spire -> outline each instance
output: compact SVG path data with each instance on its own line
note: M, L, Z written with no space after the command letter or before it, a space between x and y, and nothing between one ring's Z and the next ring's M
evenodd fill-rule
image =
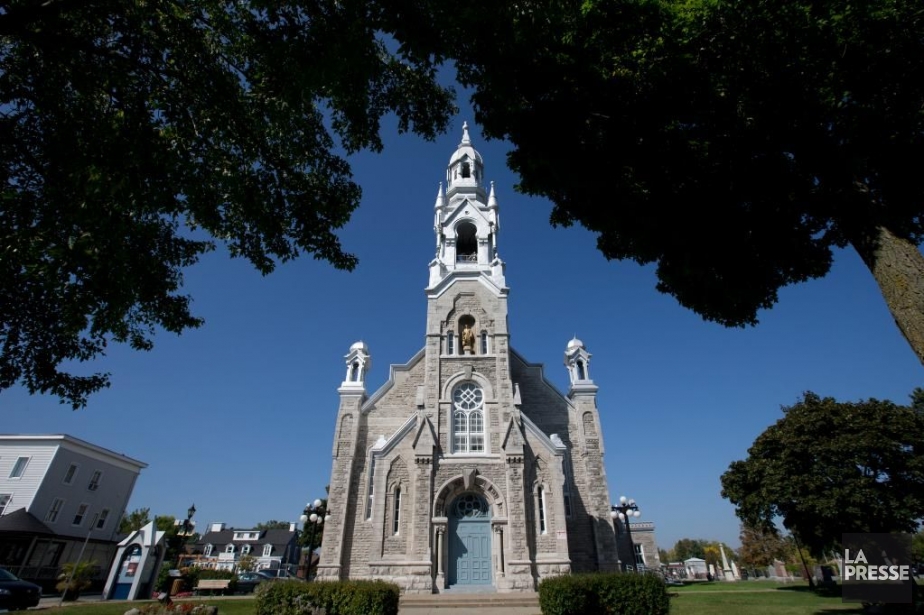
M488 202L488 209L497 209L498 205L497 200L495 194L494 181L490 181L490 190Z
M445 196L443 189L443 184L441 181L439 184L438 193L434 207L436 210L446 205L446 201Z
M468 130L468 126L467 121L463 121L463 135L461 143L460 142L459 147L470 146L471 142Z
M490 199L484 177L484 163L482 157L473 146L468 123L464 121L462 138L447 164L445 181L439 187L434 208L434 230L436 237L436 255L430 263L430 278L429 289L435 289L450 277L461 276L465 277L484 276L500 292L506 292L503 261L499 259L497 252L497 237L499 229L499 209L492 182L490 189Z

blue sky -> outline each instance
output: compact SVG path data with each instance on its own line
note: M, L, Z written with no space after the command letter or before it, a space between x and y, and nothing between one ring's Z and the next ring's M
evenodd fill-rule
M160 334L151 353L116 347L92 368L112 372L112 388L95 395L87 408L76 412L52 399L13 389L0 394L3 433L67 433L146 462L128 509L150 507L152 514L181 516L195 502L199 527L217 520L242 529L270 519L296 521L306 502L322 496L329 479L333 430L346 351L357 339L368 343L374 364L366 383L370 393L384 383L390 363L404 363L424 345L427 264L433 256L432 207L447 163L461 136L462 120L472 121L471 111L457 117L449 133L432 143L385 128L385 151L352 157L355 176L364 189L363 204L340 234L345 248L361 258L356 272L342 272L308 257L280 266L274 274L263 278L246 263L218 250L187 271L185 287L206 326L182 335ZM761 314L757 328L729 329L707 322L656 291L653 269L626 262L607 262L596 250L593 235L579 228L553 229L548 223L550 203L514 193L515 176L505 167L506 144L484 141L477 126L472 126L472 140L485 159L487 180L494 180L501 213L498 253L507 264L511 345L529 361L545 363L547 376L563 393L568 387L562 352L575 334L592 354L589 373L599 387L598 402L604 434L606 470L613 501L623 494L639 501L643 520L656 522L658 545L669 549L680 537L716 539L737 547L739 526L731 505L720 497L719 477L732 461L744 458L752 441L807 389L843 400L877 397L905 403L912 388L922 385L922 367L897 330L870 274L852 251L839 252L829 277L781 290L779 305Z

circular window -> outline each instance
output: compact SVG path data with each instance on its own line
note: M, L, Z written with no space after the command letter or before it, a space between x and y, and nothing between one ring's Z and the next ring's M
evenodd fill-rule
M466 383L456 388L453 394L453 400L457 408L464 410L471 410L480 407L483 402L483 393L481 389L470 383Z
M457 498L455 505L455 512L457 517L470 517L483 516L487 514L487 505L484 499L474 494L466 494Z

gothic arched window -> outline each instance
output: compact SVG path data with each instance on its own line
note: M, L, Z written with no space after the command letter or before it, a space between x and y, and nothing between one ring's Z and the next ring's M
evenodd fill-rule
M452 453L485 453L485 438L484 395L482 389L473 383L464 383L455 388L452 395L453 409L453 418L452 422L453 430Z

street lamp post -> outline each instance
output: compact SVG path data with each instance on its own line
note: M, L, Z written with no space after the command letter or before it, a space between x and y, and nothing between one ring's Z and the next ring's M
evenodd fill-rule
M307 553L305 559L305 568L304 577L306 581L309 580L312 555L314 548L314 544L317 533L325 521L329 519L326 503L320 499L316 499L306 505L300 519L303 525L303 531L308 532L308 539L304 545L307 549Z
M616 522L618 520L624 523L629 546L629 553L633 566L635 563L635 550L632 540L630 524L630 518L637 517L641 515L639 508L634 499L628 499L624 496L621 496L618 505L612 505L610 514L614 524L614 530L618 531L618 526ZM629 564L626 564L626 569L628 569Z
M195 523L192 518L196 512L195 504L191 505L187 511L187 518L181 521L177 520L174 524L181 527L177 530L177 536L179 540L177 548L177 557L176 566L178 570L181 565L181 556L183 547L194 529Z

